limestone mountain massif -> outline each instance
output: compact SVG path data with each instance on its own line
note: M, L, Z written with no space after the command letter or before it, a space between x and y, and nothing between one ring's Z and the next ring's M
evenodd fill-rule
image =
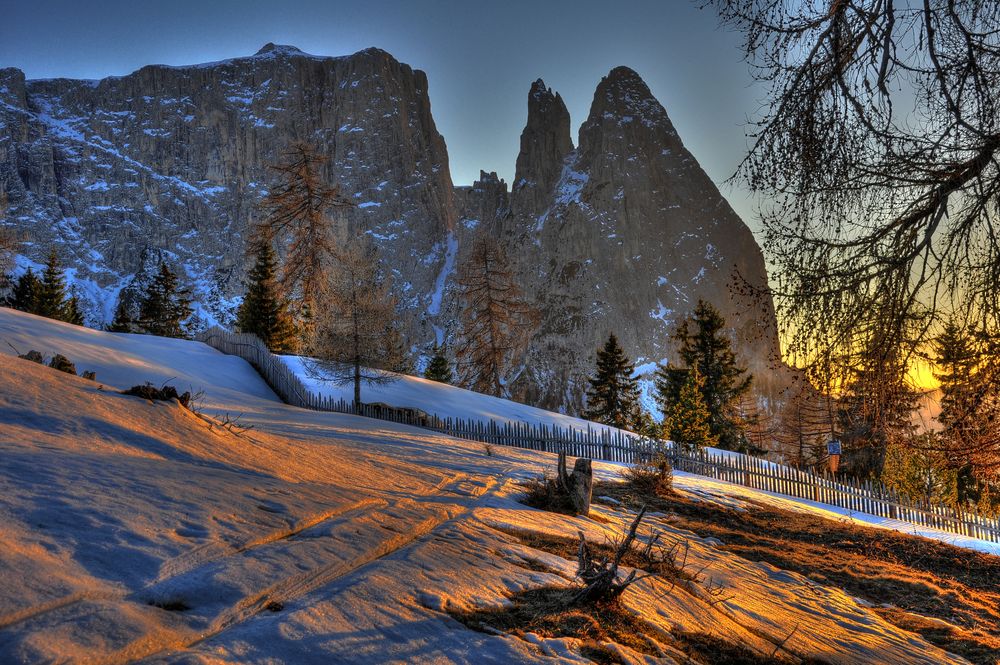
M523 367L510 379L513 397L546 407L578 409L596 348L612 329L644 369L671 356L670 330L703 296L726 314L743 357L757 372L765 369L778 352L775 319L770 302L743 300L731 286L741 280L758 287L767 283L764 262L754 238L680 140L665 111L635 71L619 66L600 82L574 147L569 114L560 96L538 79L529 88L527 118L511 187L486 171L472 186L453 186L446 147L431 115L427 76L375 48L342 57L322 57L270 43L253 56L187 67L151 65L126 76L98 80L27 80L18 69L0 69L0 187L11 203L7 221L28 235L20 266L38 262L54 246L71 268L70 277L86 305L90 325L110 320L119 291L161 257L174 265L196 294L200 321L228 323L242 294L247 230L274 175L269 168L292 141L308 141L330 157L325 177L358 205L345 213L348 228L377 242L400 296L402 328L415 357L457 333L453 280L462 250L476 232L496 233L506 243L522 286L544 315Z

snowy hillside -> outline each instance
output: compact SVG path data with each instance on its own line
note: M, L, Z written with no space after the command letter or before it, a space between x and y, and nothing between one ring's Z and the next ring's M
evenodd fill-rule
M477 609L509 607L513 595L532 588L570 585L576 564L564 557L532 547L530 539L573 538L579 529L595 544L618 533L631 514L611 498L596 505L589 520L524 507L519 481L552 466L552 456L529 451L497 449L416 429L346 415L299 410L280 403L247 364L196 342L102 333L0 308L0 509L4 546L0 551L0 663L68 662L167 663L586 662L597 646L623 663L683 662L696 636L711 636L712 644L744 646L764 662L777 652L829 662L928 663L964 662L887 620L849 592L732 552L716 539L700 538L661 513L649 521L669 541L684 543L691 568L703 571L690 592L653 577L639 582L622 597L625 607L658 637L644 646L526 633L496 634L472 629L454 617ZM126 397L113 390L148 381L201 389L204 414L242 414L247 432L230 431L178 405ZM687 475L677 480L680 498L735 512L755 510L750 491L735 499ZM95 383L12 357L12 348L67 355L82 370L96 370ZM613 478L617 469L597 463L598 476ZM695 662L714 662L697 649Z
M381 385L362 385L362 400L367 403L379 402L398 407L412 407L443 418L456 418L486 422L493 420L500 422L524 423L582 430L610 430L615 429L582 419L479 393L419 377L399 374L397 380ZM282 359L311 392L338 400L342 399L349 402L353 399L353 384L339 384L331 379L331 373L314 360L297 356L283 356Z

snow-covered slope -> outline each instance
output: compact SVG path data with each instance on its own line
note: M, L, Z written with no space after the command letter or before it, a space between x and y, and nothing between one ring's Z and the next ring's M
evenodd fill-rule
M399 374L397 380L382 384L362 385L362 401L368 403L379 402L398 407L412 407L443 418L455 418L485 422L491 421L551 426L581 430L611 430L615 429L582 419L479 393L419 377ZM337 400L342 399L349 402L353 399L353 384L340 384L330 379L333 374L325 369L323 364L311 359L297 356L282 356L281 358L311 392Z
M574 572L570 561L529 548L500 528L572 536L579 529L596 542L613 535L629 514L606 506L596 506L594 520L530 510L518 502L518 480L552 465L551 456L528 451L496 449L427 432L346 415L305 411L282 405L244 362L194 342L102 333L0 309L0 339L20 349L66 354L80 368L98 371L95 383L14 358L6 343L0 359L0 619L0 662L347 663L404 662L584 662L577 640L474 633L443 611L504 604L511 593L545 585L565 585ZM703 631L769 655L785 637L784 649L836 662L944 663L961 661L881 619L841 591L719 549L654 517L655 528L690 545L690 563L726 589L726 603L714 604L650 578L639 583L623 597L627 607L664 633ZM205 413L240 413L253 429L238 435L178 406L122 396L109 388L173 378L175 385L203 388ZM672 662L669 649L657 659L618 647L626 662ZM597 464L600 475L615 469Z

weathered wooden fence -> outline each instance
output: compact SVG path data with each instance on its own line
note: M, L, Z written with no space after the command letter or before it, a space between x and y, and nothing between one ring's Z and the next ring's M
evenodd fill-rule
M986 517L927 502L918 502L892 491L879 483L838 480L746 455L731 452L685 451L667 441L653 440L620 430L602 427L582 429L566 428L552 425L445 418L396 405L392 409L380 404L355 404L342 399L334 399L308 390L296 374L255 336L212 328L198 335L197 339L225 353L241 357L253 365L278 396L291 405L309 409L353 414L426 428L459 438L488 443L624 463L647 460L658 454L666 454L675 469L766 491L839 507L850 511L894 519L993 542L1000 542L1000 519Z

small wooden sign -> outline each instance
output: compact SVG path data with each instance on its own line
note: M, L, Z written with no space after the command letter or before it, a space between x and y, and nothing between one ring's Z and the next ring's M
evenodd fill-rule
M839 466L839 462L842 451L841 442L836 439L828 441L829 468L832 473L837 473Z

